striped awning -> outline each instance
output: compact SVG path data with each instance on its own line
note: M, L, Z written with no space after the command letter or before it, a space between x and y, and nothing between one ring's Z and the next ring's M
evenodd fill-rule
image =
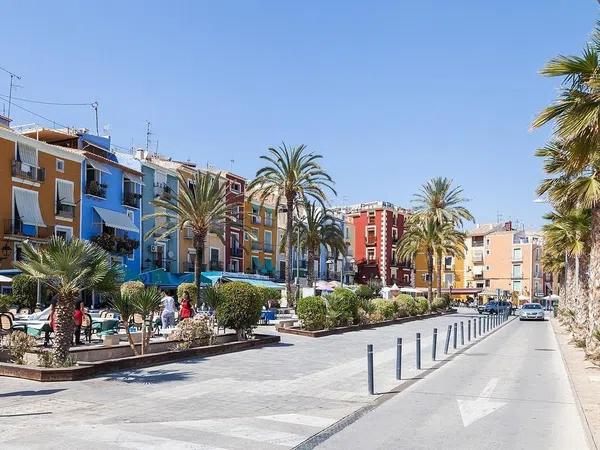
M18 188L14 188L14 197L21 222L26 225L45 227L39 204L37 192Z
M18 157L21 162L30 166L37 167L37 153L36 148L30 145L22 143L18 143L17 146L18 153Z
M65 204L74 204L74 192L73 194L74 187L72 183L62 180L57 180L57 195L60 201Z
M119 212L98 207L94 207L94 209L98 214L105 225L114 228L124 230L124 231L139 232L139 229L130 218L127 214Z
M143 181L141 176L136 175L128 173L127 172L124 176L124 177L132 182L137 184L144 185Z
M107 174L110 175L111 173L107 165L104 164L94 160L88 159L86 163L95 169Z

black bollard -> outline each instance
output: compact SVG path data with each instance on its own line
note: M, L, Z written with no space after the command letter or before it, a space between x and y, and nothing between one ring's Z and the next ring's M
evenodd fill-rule
M451 329L452 325L448 325L447 333L446 337L445 346L445 354L448 354L450 341Z
M464 346L465 341L464 338L464 324L462 320L460 323L460 328L461 342L461 346Z
M368 343L367 348L367 352L368 374L368 391L370 395L374 395L374 387L373 364L373 345Z
M473 321L473 338L476 339L477 337L477 318L474 318Z
M396 369L396 378L397 380L401 380L401 369L402 363L401 365L402 355L402 338L397 338L397 348Z
M416 366L419 371L421 368L421 333L416 333Z
M457 336L458 328L457 323L454 323L453 344L453 348L456 349L457 347Z
M437 336L438 332L437 328L434 328L433 331L432 353L432 360L434 361L436 360L437 346Z
M469 343L471 340L471 321L469 318L467 328L467 339Z

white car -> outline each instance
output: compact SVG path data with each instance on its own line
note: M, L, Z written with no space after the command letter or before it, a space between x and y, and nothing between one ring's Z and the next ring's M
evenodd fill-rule
M525 303L521 308L519 320L523 320L544 320L544 311L542 305L539 303Z

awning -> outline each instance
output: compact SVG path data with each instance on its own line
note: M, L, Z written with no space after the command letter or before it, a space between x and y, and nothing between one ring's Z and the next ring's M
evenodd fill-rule
M262 287L280 289L284 289L285 287L277 283L267 280L257 279L245 278L227 277L223 277L222 281L227 282L234 282L232 281L241 282L245 282L252 285ZM319 287L316 288L319 289Z
M23 163L33 167L37 166L37 153L36 148L30 145L22 143L18 143L17 145L19 157L19 160Z
M179 277L167 271L163 268L153 270L141 273L135 279L143 282L147 286L153 286L170 288L174 288L181 284L181 281Z
M38 200L38 196L37 192L28 190L14 188L14 196L21 222L26 225L44 227L46 226L43 220Z
M144 184L142 178L140 176L128 173L127 173L123 176L126 178L130 180L131 182L142 185Z
M483 275L483 266L474 266L473 269L473 274L476 275Z
M2 275L0 275L0 283L12 283L12 278Z
M105 225L111 227L127 231L135 232L139 232L139 229L133 222L127 214L98 207L94 207L94 209L98 214Z
M74 184L61 180L57 180L57 193L58 197L62 203L67 204L74 204L74 192L73 194Z
M88 159L87 161L88 165L89 165L95 169L106 174L110 175L111 173L107 165L104 164L94 160Z

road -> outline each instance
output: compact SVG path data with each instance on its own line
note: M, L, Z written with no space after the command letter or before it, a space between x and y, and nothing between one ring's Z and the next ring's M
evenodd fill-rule
M549 322L522 322L514 320L443 366L324 441L318 448L323 449L442 449L587 449L584 432L564 365Z

